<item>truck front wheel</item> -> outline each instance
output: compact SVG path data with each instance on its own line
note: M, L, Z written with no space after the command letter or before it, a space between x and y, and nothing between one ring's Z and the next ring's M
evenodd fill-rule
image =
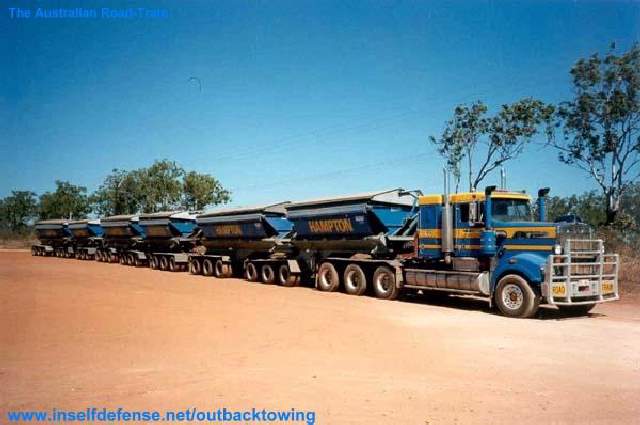
M497 286L495 293L495 301L504 316L516 318L529 318L534 316L538 309L540 298L529 285L525 279L518 275L511 274L501 278Z

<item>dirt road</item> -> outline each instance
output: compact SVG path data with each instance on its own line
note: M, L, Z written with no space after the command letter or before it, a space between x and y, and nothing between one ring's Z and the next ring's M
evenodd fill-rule
M9 409L81 409L89 406L137 409L232 408L314 409L319 424L563 423L640 423L640 309L637 304L619 303L599 306L589 318L564 318L549 311L537 320L507 319L491 313L484 302L459 298L436 306L423 300L388 302L366 297L321 293L309 288L287 288L251 283L236 279L219 280L182 273L173 274L104 263L33 257L26 253L0 253L0 422L4 423Z

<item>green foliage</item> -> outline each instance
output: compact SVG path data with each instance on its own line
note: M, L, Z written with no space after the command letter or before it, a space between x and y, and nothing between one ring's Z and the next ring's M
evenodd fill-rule
M640 147L640 45L634 45L629 51L618 56L611 51L603 58L596 54L578 61L571 70L575 95L571 100L561 103L557 113L558 124L563 130L563 140L554 140L554 145L559 151L560 161L580 168L587 172L598 184L606 203L606 223L611 224L615 221L622 198L630 183L639 178Z
M183 206L189 210L197 210L209 205L216 205L230 201L230 192L224 189L218 180L212 176L207 174L200 174L194 171L191 171L185 174L183 184L183 190L184 194L183 201Z
M139 209L139 200L137 182L133 173L123 170L113 169L100 186L90 197L91 206L93 211L100 216L106 216L124 214L135 214Z
M151 166L129 171L114 169L105 179L102 185L91 195L91 203L94 212L101 216L121 214L132 214L140 212L155 212L163 210L172 210L180 208L193 209L201 209L209 205L215 205L228 202L230 198L230 192L224 189L219 181L212 176L191 171L187 172L175 162L167 160L154 161Z
M509 105L503 105L497 115L489 116L487 107L479 100L470 106L458 105L454 111L454 117L446 123L444 132L438 138L431 136L429 141L437 147L439 153L446 161L456 180L456 192L460 181L462 162L466 160L468 174L469 190L476 190L479 184L494 170L508 161L517 158L523 151L525 147L539 131L541 126L545 124L545 132L549 135L554 108L538 100L526 98Z
M30 222L37 216L38 208L36 194L30 191L12 191L10 195L0 201L0 227L15 232L19 232L25 230Z
M547 216L551 221L560 216L572 213L580 217L584 222L596 227L602 224L605 220L605 216L602 197L595 191L591 191L578 195L573 195L566 197L561 197L555 196L547 198Z
M39 215L41 219L62 218L77 219L84 218L90 211L89 199L86 194L87 191L86 187L74 185L66 181L62 181L56 180L56 192L46 192L40 196L39 209Z

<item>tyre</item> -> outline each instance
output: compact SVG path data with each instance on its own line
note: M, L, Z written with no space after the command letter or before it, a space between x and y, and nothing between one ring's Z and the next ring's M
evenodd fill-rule
M219 259L215 262L214 273L215 277L220 278L226 277L224 275L224 262L220 259Z
M132 266L134 263L135 259L133 254L130 254L126 256L126 264L130 266Z
M191 259L190 263L189 264L189 270L191 274L198 275L202 273L202 266L201 262L197 259Z
M176 266L175 259L174 257L170 257L168 260L168 270L172 272L176 272L177 271Z
M351 295L362 295L366 290L367 285L366 278L365 274L361 267L357 264L349 264L345 269L343 276L343 283L345 292Z
M245 270L245 278L249 281L255 282L259 280L258 272L256 267L254 263L249 261L246 265Z
M158 267L158 262L157 257L153 256L151 256L149 260L149 265L152 270L156 270Z
M317 279L317 288L322 291L331 292L337 291L339 287L339 276L333 264L329 262L325 262L320 265L318 270Z
M538 309L540 298L533 290L524 278L518 275L511 274L503 277L499 281L494 294L496 304L504 316L516 318L529 318L534 316Z
M276 275L272 265L268 264L264 264L261 268L261 279L263 283L267 284L271 284L275 282Z
M169 270L168 269L168 260L166 256L160 256L159 266L160 270L165 271Z
M396 283L395 273L393 269L387 266L379 266L374 273L372 282L374 293L377 298L389 300L396 299L399 293L399 288L397 288Z
M298 286L300 281L300 276L291 273L287 264L281 264L278 270L278 274L279 282L282 286L287 287L291 287Z
M35 247L31 247L31 254L32 256L36 256L37 255L37 251Z
M214 265L212 261L212 260L207 258L202 261L202 271L205 276L212 276L214 273Z
M120 254L119 263L122 265L126 265L126 256L127 255L123 254L121 256Z
M574 316L585 316L596 306L595 302L594 304L574 305L558 306L560 311L569 315Z

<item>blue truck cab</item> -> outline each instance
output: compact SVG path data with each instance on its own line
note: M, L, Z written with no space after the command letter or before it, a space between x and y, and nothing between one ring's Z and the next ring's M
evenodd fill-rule
M540 189L537 203L537 220L533 219L531 197L525 193L499 190L492 186L481 192L458 193L449 195L426 195L419 198L419 227L416 239L416 257L406 272L405 286L482 295L489 297L507 317L532 317L540 304L555 305L562 309L586 313L598 303L618 300L618 255L605 253L602 240L592 238L591 232L576 232L575 225L547 222L545 215L545 198L549 189Z

